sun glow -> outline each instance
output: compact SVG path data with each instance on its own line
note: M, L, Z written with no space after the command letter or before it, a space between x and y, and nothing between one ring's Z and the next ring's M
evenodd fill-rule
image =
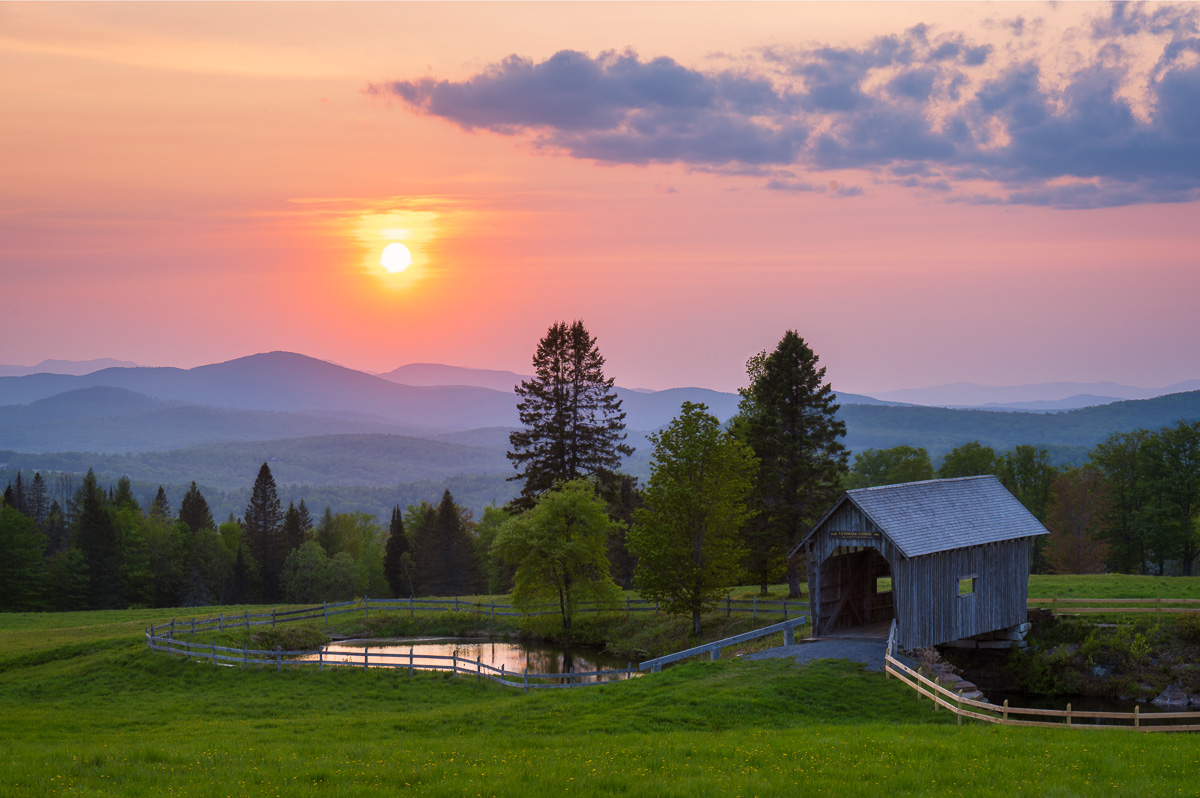
M391 242L383 250L380 257L380 264L388 273L399 273L408 268L412 261L412 254L404 244L397 242Z

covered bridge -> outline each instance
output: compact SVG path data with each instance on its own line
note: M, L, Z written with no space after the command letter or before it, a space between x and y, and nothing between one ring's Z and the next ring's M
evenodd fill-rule
M908 483L847 491L789 555L806 557L814 637L857 626L889 626L893 618L897 621L897 644L903 648L925 647L1019 626L1026 621L1028 584L1034 538L1048 531L993 475Z

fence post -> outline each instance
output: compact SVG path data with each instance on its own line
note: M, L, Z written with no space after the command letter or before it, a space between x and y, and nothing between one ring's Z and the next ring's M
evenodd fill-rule
M757 621L757 593L753 597L752 620Z
M1053 598L1052 608L1052 612L1054 615L1058 615L1058 598L1056 594Z
M1072 726L1072 705L1068 702L1066 709L1066 724L1068 728Z
M175 636L175 620L176 619L172 618L171 623L170 635L173 640Z
M627 661L627 671L626 680L629 680L631 677L632 665L631 661Z
M794 639L795 635L795 626L787 626L784 631L785 641L785 645L789 646L794 645L795 641Z
M720 647L714 646L710 650L710 661L716 661L720 659Z
M410 595L410 619L415 619L415 611L414 600Z
M1140 728L1140 706L1135 704L1134 713L1134 728L1136 729Z
M369 645L364 647L364 663L363 665L365 671L368 667L369 653Z
M523 693L527 693L528 689L528 666L527 664L524 671L523 686Z
M1002 717L1002 721L1007 722L1008 716L1009 700L1006 698L1003 704ZM1135 709L1136 712L1136 706Z
M957 705L957 709L956 713L958 726L962 725L962 692L961 688L958 692Z
M323 647L318 649L318 653L319 671L323 671Z
M495 605L494 598L491 602L491 618L494 623L495 617Z
M481 660L476 659L476 663L477 679L477 683L481 682Z
M727 619L731 614L731 596L727 593Z
M275 648L275 650L277 661L277 672L281 670L281 648L277 645Z
M628 620L630 616L630 601L628 597L626 599L626 620Z
M212 663L215 666L217 663L217 649L214 643L210 647L211 651Z
M191 629L189 634L193 636L194 636L195 632L195 619L194 615L191 621Z
M250 626L249 617L249 609L245 610L245 625L247 630L249 630Z
M369 620L369 598L366 596L364 596L364 619L365 621Z
M223 632L223 613L219 613L219 631Z
M787 601L786 596L782 599L784 620L788 620L788 616Z
M243 660L242 664L244 670L247 663L247 645L244 641L243 648Z
M185 643L186 658L190 661L190 637Z
M272 608L272 622L271 620L273 630L275 629L276 617L276 612L275 608Z
M457 654L456 650L452 652L452 674L456 677L458 674L458 661Z
M324 624L327 628L328 626L327 601L323 601L323 612Z
M409 662L409 676L413 676L413 649L410 645Z
M1162 611L1161 602L1162 604L1161 593L1157 595L1157 601L1156 608L1157 606L1156 619L1157 622L1161 623L1161 609Z

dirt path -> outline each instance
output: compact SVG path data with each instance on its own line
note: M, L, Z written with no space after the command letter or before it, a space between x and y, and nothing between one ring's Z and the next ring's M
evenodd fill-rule
M815 640L801 642L794 645L777 647L749 655L749 659L786 658L793 658L798 665L819 659L842 659L865 663L868 670L880 671L884 670L884 658L886 641L875 639L856 639L823 638Z

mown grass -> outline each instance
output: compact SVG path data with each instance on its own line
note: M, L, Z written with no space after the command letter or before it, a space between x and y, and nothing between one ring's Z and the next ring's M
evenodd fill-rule
M1200 576L1188 577L1167 577L1117 574L1102 574L1098 575L1031 575L1029 581L1029 598L1153 598L1173 598L1200 599Z
M1148 795L1195 794L1200 735L1137 735L1121 731L1049 731L954 724L948 713L935 712L897 683L846 662L819 662L800 668L788 661L692 663L647 678L584 689L523 693L463 677L351 669L289 670L223 668L149 652L142 646L141 630L148 622L170 620L171 610L0 616L0 794L16 796L54 794L154 796L324 795L487 795L614 794L638 796L786 795L809 792L845 795L1002 793Z

